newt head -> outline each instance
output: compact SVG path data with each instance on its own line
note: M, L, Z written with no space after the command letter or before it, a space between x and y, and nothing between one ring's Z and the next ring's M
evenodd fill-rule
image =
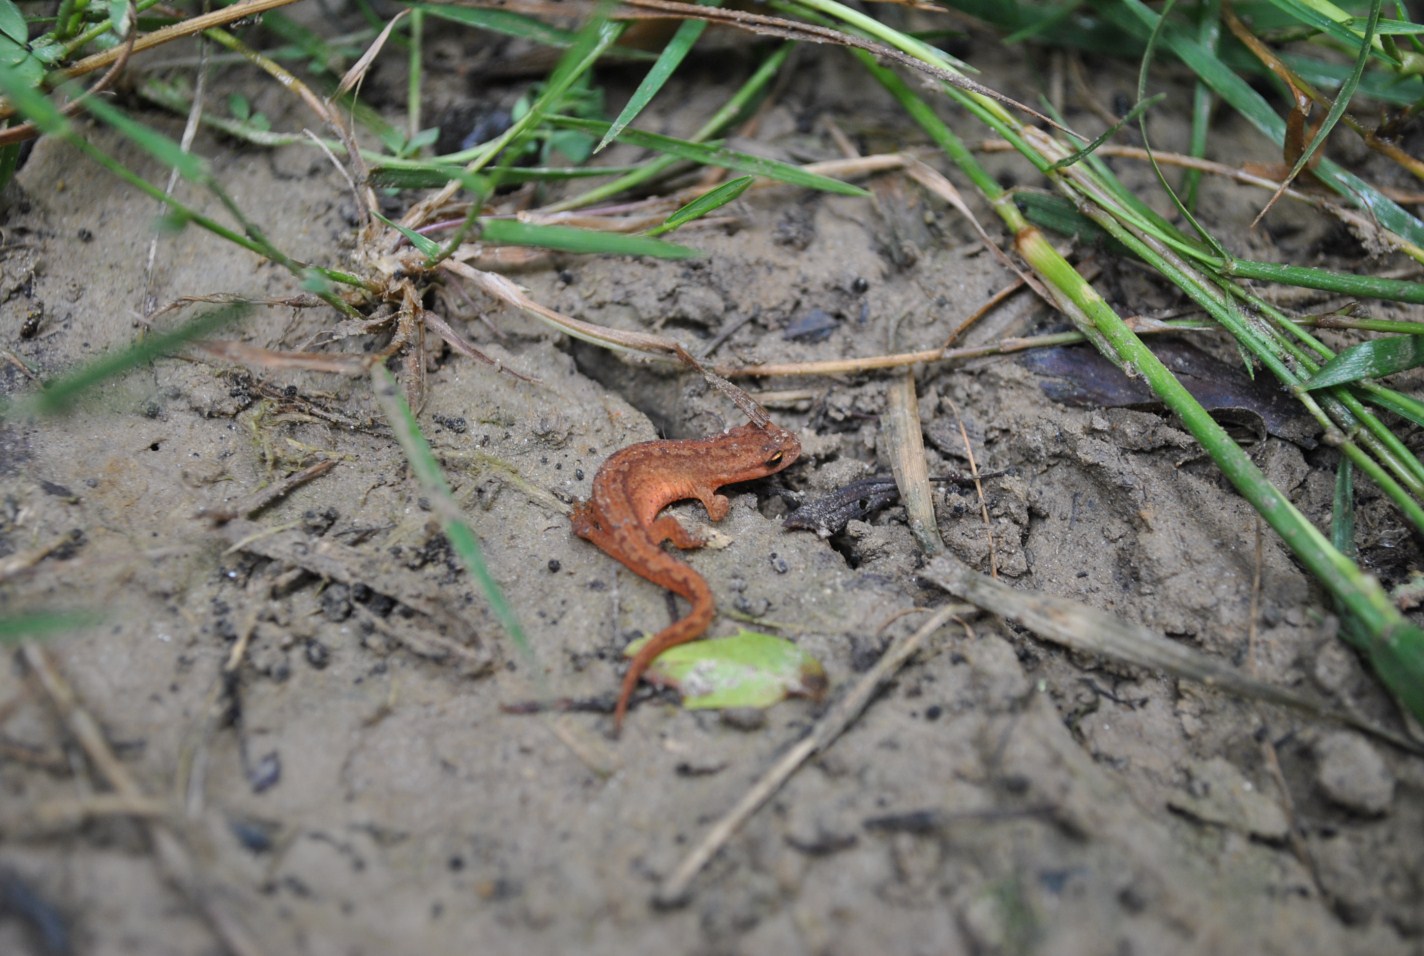
M801 444L794 433L771 422L761 425L749 423L731 429L716 439L715 462L722 484L732 484L770 475L783 470L800 456Z

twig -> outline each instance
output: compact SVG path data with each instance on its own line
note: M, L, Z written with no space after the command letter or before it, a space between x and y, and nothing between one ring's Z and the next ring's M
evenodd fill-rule
M334 459L323 459L272 485L253 492L230 507L219 509L205 509L200 515L222 523L237 517L250 518L276 501L285 497L297 488L331 470L338 462Z
M886 412L882 418L882 429L885 436L892 470L903 502L906 508L910 530L922 550L928 555L937 555L945 549L938 528L925 453L914 373L907 370L891 384L888 391Z
M764 802L777 792L806 760L827 747L856 719L879 688L913 656L923 643L951 618L969 609L962 605L949 605L937 611L919 630L891 645L876 664L838 701L825 714L806 736L794 746L744 794L740 800L714 825L658 889L654 898L656 905L667 907L682 905L687 901L691 883L702 869Z
M954 413L965 451L980 507L988 545L991 577L998 579L997 553L992 524L988 510L980 473L963 416L955 402L946 396L945 400Z
M1273 703L1346 724L1412 753L1422 753L1421 747L1400 734L1374 725L1301 693L1249 678L1220 660L1176 642L1151 629L1128 622L1115 615L1065 598L1014 588L979 573L946 553L928 563L921 577L953 596L1026 627L1039 637L1078 652L1164 672L1249 699Z

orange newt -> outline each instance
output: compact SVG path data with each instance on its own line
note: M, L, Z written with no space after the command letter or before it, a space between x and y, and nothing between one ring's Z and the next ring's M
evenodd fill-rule
M614 715L615 732L619 731L634 687L653 660L665 650L700 637L714 618L714 602L710 588L697 572L662 548L666 540L681 549L700 548L706 541L685 528L673 515L657 516L668 504L687 499L699 499L714 523L727 515L730 500L716 491L720 487L773 474L790 465L800 455L801 445L794 434L768 421L763 424L746 424L707 439L647 441L629 446L611 455L596 472L590 499L576 503L570 516L574 533L592 543L642 577L685 598L692 605L688 613L650 639L635 656L624 679Z

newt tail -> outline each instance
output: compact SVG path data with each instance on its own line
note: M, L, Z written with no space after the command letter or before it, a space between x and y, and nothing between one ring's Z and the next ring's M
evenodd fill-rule
M615 733L619 733L633 692L639 680L655 659L668 649L695 639L704 633L713 620L715 609L713 595L705 580L688 566L675 562L684 570L687 588L676 587L665 577L658 582L692 602L687 614L657 633L640 648L633 658L624 677L614 714Z

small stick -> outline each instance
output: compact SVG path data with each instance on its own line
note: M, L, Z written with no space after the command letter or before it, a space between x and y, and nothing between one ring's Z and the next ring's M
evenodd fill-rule
M696 845L658 889L654 897L655 906L672 907L686 903L691 883L703 868L765 801L778 791L805 761L831 744L859 715L883 683L896 673L932 634L952 617L973 609L965 605L956 604L941 608L917 631L893 644L876 663L821 719L812 730L759 779L725 815L714 824L700 843Z
M911 532L922 551L931 556L942 553L944 549L934 510L913 371L907 370L892 383L887 391L886 410L881 420L889 454L891 467L905 507Z
M323 475L337 464L336 459L324 459L297 472L268 487L259 490L245 497L233 506L219 510L205 510L203 514L220 524L238 518L250 518L279 499L283 498L302 485Z

